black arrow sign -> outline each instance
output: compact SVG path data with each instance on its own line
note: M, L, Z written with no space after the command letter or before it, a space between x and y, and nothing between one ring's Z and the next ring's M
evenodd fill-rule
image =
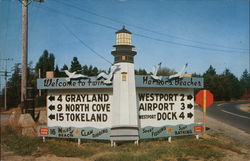
M50 111L55 110L55 106L51 105L50 104L49 109L52 110Z
M51 120L55 119L55 115L50 114L49 117L50 121Z
M193 98L193 96L192 95L188 95L187 98L188 100L192 100Z
M193 116L193 114L191 112L187 114L187 117L191 119Z
M192 104L188 104L187 107L187 108L192 109L193 105Z
M51 101L54 101L55 100L55 96L49 96L49 98L47 98Z

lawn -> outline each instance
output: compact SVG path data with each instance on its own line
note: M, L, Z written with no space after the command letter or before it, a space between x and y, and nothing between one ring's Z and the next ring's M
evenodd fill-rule
M48 154L53 154L59 157L76 157L84 159L100 161L133 161L172 160L182 161L193 160L221 160L226 154L228 150L239 154L242 152L228 142L226 143L221 141L212 135L205 137L203 137L197 140L194 136L178 137L173 138L170 144L167 139L141 140L138 146L130 142L119 143L117 147L111 147L110 142L98 141L82 140L82 144L78 147L76 139L59 139L53 138L47 139L44 143L40 137L28 137L19 135L18 129L14 129L10 127L6 127L1 130L2 142L11 151L12 151L18 155L31 155L37 157Z

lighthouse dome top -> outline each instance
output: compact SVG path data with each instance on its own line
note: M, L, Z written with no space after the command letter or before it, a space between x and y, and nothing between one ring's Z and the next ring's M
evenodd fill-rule
M126 29L125 30L125 26L122 26L124 27L120 30L116 32L116 45L132 45L131 35L132 33Z
M133 34L131 32L124 28L126 27L124 25L122 29L117 31L116 34L120 33L124 33Z

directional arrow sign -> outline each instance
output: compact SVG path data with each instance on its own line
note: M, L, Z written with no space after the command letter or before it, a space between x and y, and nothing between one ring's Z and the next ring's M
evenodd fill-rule
M47 98L51 101L54 101L55 100L55 96L51 96L53 95L49 96L49 98Z
M192 104L188 104L187 107L187 108L192 109L193 105Z
M50 114L49 117L50 121L51 120L55 119L55 115Z
M54 110L55 110L55 106L54 105L50 105L49 108L51 111Z
M191 119L193 116L193 114L191 112L187 114L187 117Z
M192 95L188 95L187 98L188 100L192 100L193 98L193 96Z

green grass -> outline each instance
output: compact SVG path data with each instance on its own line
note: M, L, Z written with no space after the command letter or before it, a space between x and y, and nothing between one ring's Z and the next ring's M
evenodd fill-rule
M3 143L8 146L9 149L17 154L22 155L30 155L32 154L40 156L44 153L50 153L54 154L58 156L67 157L86 157L90 156L94 154L92 151L87 149L83 147L78 147L77 144L69 141L54 139L49 139L44 143L43 144L42 138L36 137L30 137L18 135L19 131L10 127L6 127L4 131L1 132L2 138L2 143ZM40 153L41 154L36 154L36 153Z
M138 147L132 143L122 143L118 146L114 148L110 147L110 142L88 141L83 141L81 146L77 146L77 141L73 139L70 140L66 139L46 139L45 143L42 142L42 138L36 137L29 137L21 136L17 130L6 126L5 130L1 130L2 141L9 149L17 154L22 155L32 155L37 157L46 154L54 154L57 156L64 157L95 158L92 160L103 161L142 161L163 160L165 161L174 159L178 161L199 160L197 159L208 160L219 160L226 155L226 151L228 150L240 153L238 149L232 147L232 145L223 143L216 139L201 139L197 140L193 137L176 137L170 144L166 139L150 140L142 140Z

